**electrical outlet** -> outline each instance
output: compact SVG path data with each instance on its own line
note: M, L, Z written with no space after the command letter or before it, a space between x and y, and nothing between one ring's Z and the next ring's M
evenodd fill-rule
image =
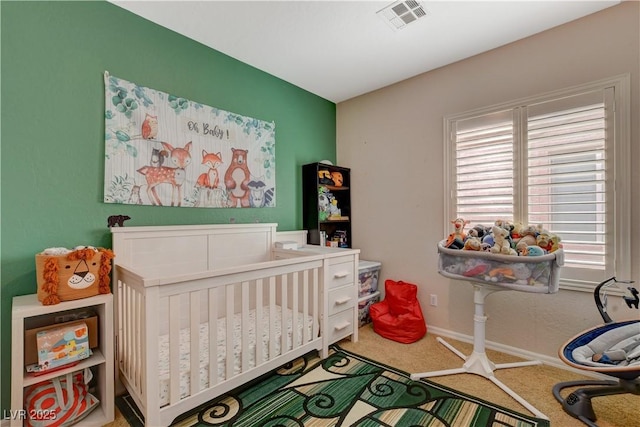
M436 306L438 305L438 301L437 296L436 294L431 294L430 297L430 305L435 307Z

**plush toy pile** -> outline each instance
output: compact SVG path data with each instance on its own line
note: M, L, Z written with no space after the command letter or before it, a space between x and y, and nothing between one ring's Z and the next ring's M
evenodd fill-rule
M476 225L465 231L470 222L460 218L450 221L454 226L454 230L443 243L446 252L440 254L439 270L441 274L454 278L494 284L510 285L549 286L556 277L551 274L555 265L561 265L562 258L544 256L559 250L562 246L558 236L545 230L543 226L525 226L521 224L514 224L508 221L498 220L491 226ZM536 257L525 260L521 257ZM479 255L473 255L473 251L477 251Z
M520 256L538 256L553 252L562 247L559 236L547 231L542 224L534 226L502 220L496 220L492 226L476 225L465 232L465 228L470 222L461 218L450 221L454 226L454 230L446 239L445 248L454 249L491 252L496 254Z

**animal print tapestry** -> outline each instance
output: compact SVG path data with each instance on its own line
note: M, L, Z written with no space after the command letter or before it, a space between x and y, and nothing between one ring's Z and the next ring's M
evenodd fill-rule
M247 117L139 85L111 75L105 71L105 166L104 203L219 208L275 207L275 123Z

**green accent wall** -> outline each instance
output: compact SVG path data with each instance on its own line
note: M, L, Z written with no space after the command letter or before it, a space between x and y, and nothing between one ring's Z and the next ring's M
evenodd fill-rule
M1 2L0 6L1 30L1 220L0 227L1 249L1 402L3 411L10 409L11 300L13 296L36 293L34 254L48 247L87 245L110 247L111 239L106 220L110 214L130 215L128 226L217 223L278 222L280 230L293 230L302 228L301 189L301 165L323 159L335 160L336 109L335 104L106 2ZM103 203L104 153L104 91L103 74L105 70L118 77L211 106L276 124L276 208L218 209L118 205Z

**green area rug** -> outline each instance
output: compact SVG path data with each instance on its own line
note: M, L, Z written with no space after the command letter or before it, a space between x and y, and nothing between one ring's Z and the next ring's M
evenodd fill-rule
M206 404L176 421L174 426L218 426L222 427L291 426L324 427L343 426L369 426L498 427L549 427L548 421L521 414L425 380L415 381L406 373L332 345L330 357L321 361L317 355L307 355L248 385L224 395ZM142 421L139 415L135 416L135 407L127 397L117 399L117 406L132 426L137 427Z

